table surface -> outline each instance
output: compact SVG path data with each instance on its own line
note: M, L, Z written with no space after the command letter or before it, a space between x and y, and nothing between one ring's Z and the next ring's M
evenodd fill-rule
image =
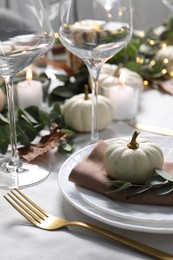
M39 229L33 226L27 221L15 210L9 205L3 197L8 192L5 190L0 190L0 260L16 259L14 260L41 259L52 260L56 259L60 260L79 259L91 260L124 259L132 260L139 259L151 259L151 258L138 252L132 250L120 244L92 233L89 231L77 228L64 229L57 231L47 231ZM95 220L88 216L82 213L71 205L63 196L58 185L58 176L59 170L62 164L69 156L54 152L49 155L49 160L51 167L51 173L45 181L37 185L24 189L24 193L26 194L49 213L71 220L77 220L86 221L101 226L114 232L163 250L173 254L173 248L172 244L173 238L173 234L158 234L137 231L125 230L107 225ZM139 110L137 117L138 122L166 128L173 129L173 97L162 93L155 89L151 89L142 93ZM134 129L125 123L119 123L113 122L108 128L100 133L100 139L107 139L115 137L130 135L133 133ZM78 134L75 140L76 151L86 146L90 136L89 134Z

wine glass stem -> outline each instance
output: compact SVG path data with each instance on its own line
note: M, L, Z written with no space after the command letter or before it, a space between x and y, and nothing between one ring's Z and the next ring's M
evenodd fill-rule
M92 123L91 138L91 142L94 142L98 140L99 139L98 126L98 80L95 79L93 83L94 83L92 89L92 100L93 98L92 107Z
M19 158L18 154L17 145L16 126L15 115L14 95L13 80L13 78L11 77L5 79L7 95L8 112L9 124L10 135L11 151L11 157L10 162L8 162L10 166L18 166L19 162Z
M89 142L93 143L97 142L99 138L98 125L98 80L100 69L96 69L90 68L88 65L88 68L90 75L92 79L92 112L92 117L91 134L91 141Z

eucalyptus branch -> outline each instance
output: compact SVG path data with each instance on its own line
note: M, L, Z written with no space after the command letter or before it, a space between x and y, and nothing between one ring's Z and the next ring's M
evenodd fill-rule
M165 170L156 168L155 171L155 175L146 180L144 184L134 184L130 182L122 180L113 180L109 181L109 183L114 189L107 193L117 192L121 192L129 189L130 188L134 188L133 191L129 191L129 193L128 197L143 193L151 189L153 189L156 195L165 195L171 193L173 190L173 177L166 171Z

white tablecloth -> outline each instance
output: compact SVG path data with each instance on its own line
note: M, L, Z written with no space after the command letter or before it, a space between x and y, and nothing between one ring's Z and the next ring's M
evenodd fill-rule
M88 231L77 228L70 229L64 229L57 231L44 231L33 226L27 221L15 210L9 205L3 197L8 192L5 190L0 190L0 260L16 259L15 260L31 259L35 260L39 259L52 260L67 260L71 259L75 260L82 259L89 260L126 259L130 260L141 259L152 259L147 256L143 255L120 244L94 234ZM58 153L51 153L49 159L51 166L51 174L45 181L37 185L27 188L23 191L43 208L50 213L68 219L87 221L111 230L116 233L121 234L133 239L147 244L173 254L173 234L158 234L125 230L110 226L97 221L85 215L71 205L63 196L58 185L58 172L63 162L67 159L67 155L63 155ZM143 93L141 99L139 112L137 116L137 120L142 123L148 123L157 126L173 129L173 97L155 90L148 90ZM114 123L104 131L100 133L100 139L107 139L124 135L130 135L135 130L124 123ZM86 145L90 136L87 134L79 134L75 141L76 151Z

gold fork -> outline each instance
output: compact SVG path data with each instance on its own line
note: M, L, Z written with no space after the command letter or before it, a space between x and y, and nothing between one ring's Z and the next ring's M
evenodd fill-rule
M165 260L173 260L173 255L164 252L146 245L122 236L97 226L90 224L82 222L76 221L68 221L62 218L56 217L47 213L26 196L26 195L19 190L15 189L16 192L12 191L5 196L4 197L14 208L30 222L34 225L42 229L49 230L58 230L58 229L70 226L77 226L81 227L86 228L101 235L109 238L115 241L117 241L123 244L141 252L151 256L156 259Z

